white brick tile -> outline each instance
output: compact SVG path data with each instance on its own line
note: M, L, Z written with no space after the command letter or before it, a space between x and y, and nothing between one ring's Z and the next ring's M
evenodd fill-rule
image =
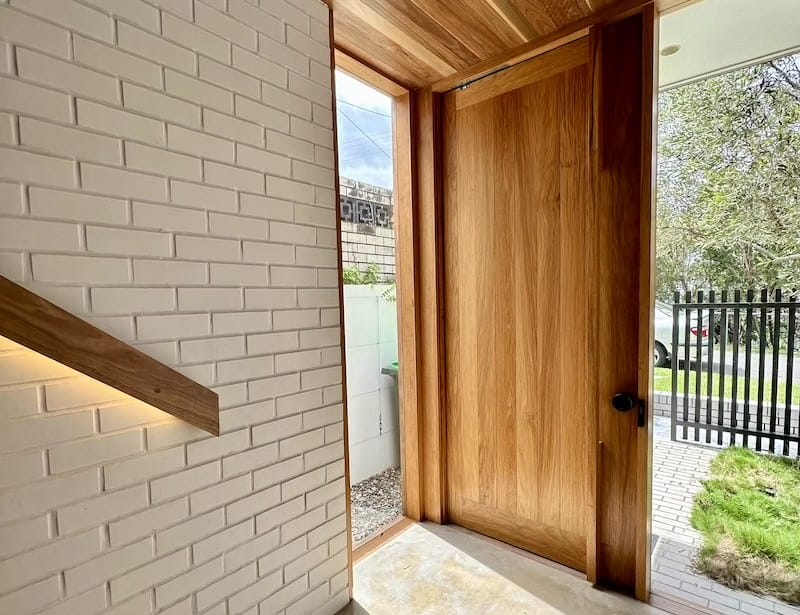
M254 101L238 94L235 94L235 115L242 118L259 124L268 129L289 132L289 117L288 113L273 108Z
M15 116L7 113L0 113L0 143L11 145L16 144L18 139L16 135L17 130L16 125L17 120Z
M126 108L165 120L199 128L201 124L201 110L199 106L149 89L125 82L123 86L123 94L124 104Z
M204 168L206 181L212 184L257 193L264 193L264 175L260 173L232 166L209 161L204 161Z
M130 171L85 163L80 163L81 180L84 188L106 194L148 200L165 201L167 197L167 180L161 177Z
M32 182L43 183L50 186L69 188L76 187L76 180L75 167L72 161L51 156L42 155L16 149L0 148L0 177L27 183ZM12 247L7 244L3 243L4 247Z
M244 217L243 216L212 213L209 216L209 227L212 234L226 237L243 238L266 239L268 227L267 222L261 219Z
M125 544L142 537L149 536L152 532L172 525L179 521L188 517L188 501L185 498L157 506L151 506L141 513L128 516L118 521L110 523L109 527L111 543L114 547Z
M329 109L332 107L332 93L330 84L322 84L294 73L290 72L288 76L289 89L290 91ZM312 108L312 119L313 117L313 106Z
M307 309L305 310L291 310L277 311L273 313L273 329L278 330L309 328L319 327L321 325L319 311L315 309Z
M77 221L116 224L125 224L127 217L127 207L124 200L97 196L82 193L62 191L36 187L29 187L29 197L31 213L35 216L68 219ZM73 275L81 275L76 270ZM90 265L88 261L83 265Z
M218 380L221 383L236 382L252 378L257 378L273 374L274 372L272 357L252 357L222 362L217 364Z
M44 478L44 471L43 456L41 451L32 451L27 453L19 453L12 455L4 455L0 456L0 487L29 482Z
M86 532L61 539L47 544L35 550L4 560L0 564L0 591L5 592L19 587L27 582L33 581L51 572L55 572L96 555L101 551L100 536L99 530L95 528Z
M273 613L281 612L286 606L300 598L308 589L308 581L306 577L301 577L290 583L287 583L279 590L260 603L260 607L264 612Z
M257 582L243 590L231 596L228 601L230 612L236 614L242 613L247 608L258 603L264 597L274 592L281 587L282 581L282 573L278 571L258 580Z
M203 263L174 261L142 260L135 259L133 263L134 280L138 284L166 284L170 285L181 284L203 284L207 282L207 265Z
M261 10L252 4L242 0L229 0L228 7L230 14L241 22L249 24L261 33L269 36L278 40L283 40L283 26L280 21L275 15Z
M312 80L331 89L331 73L329 67L322 64L312 59L310 65L310 76ZM315 105L312 111L312 115L317 122L317 113L323 114L327 116L324 124L328 127L332 127L332 111L329 106L326 108L318 107Z
M266 181L267 194L270 196L291 201L309 202L313 197L313 189L310 185L296 181L279 177L267 176Z
M275 358L275 367L277 373L282 373L305 370L321 366L321 354L319 350L305 350L303 351L277 355Z
M341 440L315 450L307 452L304 456L304 461L306 468L312 468L333 462L337 459L341 459L344 455L343 444Z
M36 414L39 410L39 405L37 397L37 389L33 386L23 388L15 389L0 390L0 415L3 419L20 416Z
M297 180L323 186L331 186L334 182L334 173L332 169L313 164L306 163L302 161L294 160L292 163L292 177Z
M230 41L247 48L255 50L257 47L257 35L256 31L244 24L200 2L195 2L195 20L198 25Z
M156 588L156 603L159 608L200 589L208 585L223 574L223 564L222 559L218 558L200 566L196 566L188 572Z
M138 483L157 476L162 476L178 469L184 467L183 449L179 447L158 452L140 456L124 461L105 466L104 471L106 489L113 489Z
M227 478L265 466L274 463L277 459L277 446L273 444L269 445L250 449L244 452L223 459L223 476Z
M186 338L203 336L211 333L209 318L208 314L182 314L178 315L142 316L137 317L137 331L139 340L150 341L165 339L170 339L176 337Z
M178 231L204 233L207 229L207 221L205 212L198 210L150 203L134 202L132 206L133 222L135 226L159 229L165 231Z
M141 591L157 584L166 578L170 578L188 568L188 559L185 551L179 551L175 553L154 561L111 581L110 586L112 601L117 603Z
M219 481L221 474L220 462L213 462L204 465L179 472L151 481L151 500L156 503L191 492Z
M207 158L229 162L233 162L235 158L235 146L231 141L199 132L189 130L169 124L167 131L169 148L177 151L188 152Z
M222 458L234 453L247 449L250 445L250 435L248 429L244 429L235 432L231 432L214 438L208 438L204 440L187 445L187 456L189 464L202 463L214 459Z
M32 254L33 278L41 282L112 284L126 283L130 281L127 261L123 259L39 254Z
M221 430L224 432L242 427L260 423L269 420L275 416L274 403L273 399L255 403L229 409L220 413L220 418Z
M291 132L292 136L320 145L330 148L333 148L333 134L331 130L322 127L298 117L290 117Z
M264 354L277 352L294 349L298 348L298 335L296 331L286 331L288 332L268 333L248 336L247 341L248 349L251 354ZM280 291L268 291L271 292L282 292Z
M99 485L96 469L92 469L62 477L56 477L5 490L4 497L0 499L0 522L4 523L8 521L43 512L53 507L72 502L99 493Z
M288 0L290 4L307 13L312 18L322 23L325 27L327 29L329 21L330 11L330 7L325 3L321 3L314 0Z
M286 68L257 54L241 48L234 46L232 55L234 67L247 74L284 88L287 81L287 73Z
M211 283L216 286L232 286L236 287L245 286L265 286L267 283L267 268L263 265L233 264L218 263L210 263Z
M57 514L59 531L66 534L104 523L147 507L147 493L144 485L138 485L133 487L118 491L58 509Z
M156 550L158 554L167 553L181 547L187 546L204 537L209 536L225 527L224 510L221 508L206 514L196 516L178 525L156 532Z
M65 583L68 595L75 595L95 585L99 580L111 578L120 575L148 562L153 558L151 541L147 539L117 550L104 554L65 572Z
M233 93L223 88L165 68L165 89L169 93L205 106L227 112L233 112Z
M291 175L290 161L284 157L259 148L250 147L245 145L237 144L237 163L241 165L267 174L289 176Z
M35 611L42 608L47 605L56 601L59 597L59 586L58 575L48 577L44 580L31 584L16 591L10 593L0 598L0 612L14 613L29 612ZM0 15L0 21L4 18Z
M231 526L224 530L205 539L198 541L192 546L193 558L196 563L202 563L224 553L233 546L240 544L253 536L254 530L254 523L250 520ZM237 569L228 565L227 569L232 570Z
M292 115L307 119L311 119L312 115L312 102L284 89L262 81L261 98L262 102Z
M330 66L330 51L328 45L314 40L305 34L292 27L287 27L287 42L290 46L307 55L326 66Z
M139 400L130 399L127 403L117 404L99 409L99 416L100 432L105 433L127 428L165 420L171 416L166 413Z
M310 430L336 423L342 421L343 415L343 406L341 404L309 411L303 413L303 426L304 430Z
M276 39L259 34L259 46L258 53L267 58L273 62L286 67L296 72L301 75L307 76L309 73L309 58L305 55L276 40Z
M198 340L185 340L180 342L181 356L183 361L188 363L195 362L213 360L218 360L242 356L245 352L245 338L242 336L213 338Z
M261 575L281 567L300 556L306 551L306 542L304 536L302 538L290 541L258 561L259 572ZM294 511L294 515L299 515L302 509ZM302 501L298 500L298 504L302 505ZM282 508L288 505L283 505Z
M206 609L227 597L252 583L256 578L256 566L250 566L241 569L197 592L197 601L198 609Z
M175 41L186 47L193 49L201 53L224 63L228 63L230 59L230 43L223 38L167 13L162 13L162 31L165 38ZM189 14L184 16L188 19L192 19L191 0L189 0Z
M286 397L277 400L276 408L278 416L284 416L317 408L323 404L322 396L320 391L316 390L314 391L309 391Z
M302 556L286 565L284 572L287 581L296 579L304 574L309 570L323 562L328 554L327 549L327 545L322 544L318 547L309 549Z
M178 290L178 301L179 309L184 310L198 310L209 311L238 309L242 309L242 295L240 289L224 288L182 288Z
M302 456L297 456L274 464L268 467L256 470L253 475L253 484L255 489L260 489L277 484L300 474L303 470ZM269 527L277 526L281 521L277 521ZM259 517L258 521L260 525L264 521Z
M279 545L280 539L279 531L273 531L254 538L239 546L229 550L225 555L225 560L226 566L230 569L235 569L248 563L254 562L261 556L271 551Z
M288 157L299 158L304 160L313 161L314 157L314 144L281 132L267 129L266 136L267 149Z
M269 235L272 240L288 243L307 245L315 245L317 241L317 230L311 226L293 224L277 221L271 221L269 227Z
M133 598L123 603L108 609L105 611L104 615L139 615L150 611L150 597L149 593L141 593Z
M176 204L219 211L236 211L236 193L231 190L215 187L183 182L176 180L170 180L172 201Z
M297 373L288 375L279 376L257 380L253 380L248 383L248 387L250 398L254 400L270 398L292 393L299 391L299 385Z
M261 2L262 9L304 32L307 32L309 27L309 16L301 10L282 0L270 0Z
M203 124L206 131L226 138L262 147L264 143L263 131L262 127L256 124L229 116L212 110L204 109L203 114Z
M100 586L74 597L62 600L57 604L41 612L41 615L70 615L74 613L80 613L88 615L92 615L103 612L105 605L105 588Z
M260 94L260 83L257 78L242 71L232 68L200 55L199 60L199 72L200 78L220 87L245 95L251 98L258 98Z
M139 55L147 57L163 65L172 67L187 73L193 73L195 65L195 54L185 48L166 41L158 35L154 35L124 23L118 23L118 45L122 48L133 52Z
M299 414L288 417L279 419L260 425L253 427L253 441L254 445L259 445L280 440L297 435L302 431L302 418Z
M166 143L164 125L160 121L107 106L79 99L77 103L77 110L78 124L109 134L113 134L150 143L162 145Z
M75 60L80 64L94 68L112 75L121 77L139 83L157 88L161 88L161 71L158 65L150 61L111 47L106 46L79 36L74 36L73 43Z
M6 525L0 528L0 553L3 557L17 553L48 541L49 537L49 529L47 516L43 515L24 520L17 523Z
M33 447L42 447L48 444L88 436L93 433L92 412L78 412L67 414L27 418L8 423L0 433L0 446L4 452L11 452Z
M190 497L190 503L192 514L199 514L231 502L244 496L251 491L251 481L249 475L244 475L215 485L191 494Z
M0 6L0 37L11 42L28 46L66 58L69 57L69 34L67 30L42 21L33 16L25 14L6 6Z
M126 396L117 390L100 382L88 379L79 375L77 378L62 380L45 384L45 390L46 406L48 411L52 411L71 408L94 406L101 403L122 399Z
M22 78L76 94L112 103L119 103L118 84L115 78L76 65L66 61L25 49L17 49L17 65L19 74Z
M22 188L20 184L13 182L0 182L0 212L15 215L23 213Z
M125 142L126 166L136 169L177 178L192 180L200 180L202 176L202 166L199 158L189 156L135 143Z
M141 433L137 430L118 434L65 444L53 447L49 450L50 468L52 473L56 474L129 456L141 451L142 445Z
M243 260L250 262L254 262L272 264L289 264L294 263L295 257L295 247L289 244L285 244L251 241L243 241Z
M96 252L110 254L121 254L131 256L170 256L171 250L170 236L168 234L150 231L122 229L105 227L86 226L87 249L91 252Z
M268 219L285 220L292 220L294 216L294 208L292 204L288 202L256 195L244 194L243 192L240 196L241 213L247 215L260 217Z
M248 333L266 331L271 329L271 313L267 311L256 311L252 312L216 313L212 315L212 322L214 333L219 335L238 333Z
M203 260L208 260L208 259L233 261L240 260L240 249L238 241L227 239L193 236L178 235L176 238L176 255L180 258Z
M140 0L85 0L89 3L96 6L112 15L119 17L153 31L157 31L159 23L158 12L156 9Z

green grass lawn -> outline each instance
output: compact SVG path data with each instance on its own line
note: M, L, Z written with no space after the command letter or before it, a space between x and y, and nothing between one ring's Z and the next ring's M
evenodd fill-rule
M658 392L671 392L671 368L654 368L654 390ZM724 388L725 392L724 396L728 398L732 397L732 387L734 378L730 374L726 374ZM785 381L778 381L778 403L782 405L786 399ZM758 379L751 379L750 398L751 402L757 401L758 391ZM738 383L737 400L744 400L744 391L745 377L737 377ZM767 380L764 387L764 400L766 406L771 402L771 381ZM793 404L800 404L800 384L795 383L792 392ZM714 397L719 397L719 375L714 372L712 384ZM689 391L692 395L695 391L697 374L693 369L690 373ZM701 375L701 394L704 399L707 394L707 375L704 371ZM681 394L684 390L684 373L681 369L678 380L678 390Z
M695 499L690 523L703 535L703 542L698 558L698 567L709 576L729 587L773 595L792 604L800 604L800 462L793 460L763 455L742 448L730 448L719 454L711 464L711 476Z

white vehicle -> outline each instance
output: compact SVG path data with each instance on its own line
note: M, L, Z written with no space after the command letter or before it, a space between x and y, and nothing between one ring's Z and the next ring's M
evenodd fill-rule
M656 301L655 310L655 328L654 363L656 367L669 367L671 358L673 319L673 309L671 305L660 301ZM696 317L693 317L690 326L690 358L696 357L696 340L698 333ZM679 335L678 343L680 349L685 345L685 313L681 312L679 319ZM707 343L709 332L708 326L704 323L702 329L699 333L702 338L701 356L706 353Z

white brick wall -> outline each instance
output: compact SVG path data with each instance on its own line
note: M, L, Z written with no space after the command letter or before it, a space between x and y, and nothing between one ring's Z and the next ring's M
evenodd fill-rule
M0 337L0 613L85 615L334 613L348 600L339 330L332 153L333 146L327 6L313 0L0 0L0 272L220 393L222 437L215 438Z

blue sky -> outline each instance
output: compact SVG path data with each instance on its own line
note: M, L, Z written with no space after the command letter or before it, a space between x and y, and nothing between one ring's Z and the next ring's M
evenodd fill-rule
M342 72L336 70L336 82L338 117L337 125L338 129L339 167L342 176L388 188L393 187L392 154L391 99L383 94Z

